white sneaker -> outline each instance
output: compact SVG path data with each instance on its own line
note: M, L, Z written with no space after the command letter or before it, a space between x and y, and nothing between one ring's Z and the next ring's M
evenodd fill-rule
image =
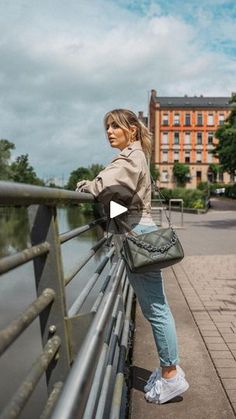
M145 394L145 397L147 401L159 404L162 404L180 395L184 392L189 388L189 384L188 383L184 377L178 373L177 374L174 378L175 379L167 380L163 378L157 379L154 385L151 389L150 391Z
M145 393L149 392L154 385L156 381L156 380L161 378L161 371L162 371L161 367L156 369L155 369L148 379L147 383L144 388ZM185 374L182 368L178 365L176 367L178 373L184 377L185 377Z

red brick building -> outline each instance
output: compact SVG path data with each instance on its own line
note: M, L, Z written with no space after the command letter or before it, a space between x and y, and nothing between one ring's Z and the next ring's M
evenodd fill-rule
M214 135L216 130L225 120L230 111L229 97L211 97L197 96L191 97L187 96L181 97L159 97L154 89L151 92L149 108L149 127L153 135L153 143L152 162L156 164L160 171L160 187L174 187L174 181L172 173L174 163L177 162L188 164L190 169L190 179L185 186L188 188L195 188L199 182L211 181L215 180L210 165L219 161L211 153L217 141ZM227 183L234 180L226 173L219 173L217 177L217 181Z

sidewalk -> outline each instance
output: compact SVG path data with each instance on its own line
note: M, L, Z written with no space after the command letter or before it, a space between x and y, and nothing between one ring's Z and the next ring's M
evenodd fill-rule
M173 418L188 419L196 418L201 419L230 419L236 417L236 270L236 212L231 212L221 215L210 212L204 216L195 216L188 218L186 229L178 232L184 244L185 250L187 255L181 263L171 268L163 270L166 293L175 318L179 343L181 365L185 371L190 387L186 393L176 401L162 405L158 405L147 403L144 398L143 388L145 381L158 364L158 360L150 326L143 317L137 303L136 314L136 326L133 356L133 387L131 391L131 404L130 413L131 419L147 419L155 417L159 419L169 419ZM192 243L193 237L199 246L202 240L205 255L202 255L202 248L196 247L194 255ZM222 218L221 228L214 228ZM231 250L231 254L224 253ZM230 222L230 235L228 228Z

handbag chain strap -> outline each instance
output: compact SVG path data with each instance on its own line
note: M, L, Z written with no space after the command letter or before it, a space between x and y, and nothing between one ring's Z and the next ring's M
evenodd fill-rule
M172 237L169 243L166 243L166 244L159 247L154 246L142 240L136 238L132 236L127 236L128 241L129 240L139 247L144 249L150 252L153 252L164 253L170 249L171 247L175 245L178 239L173 229L171 229L173 233Z

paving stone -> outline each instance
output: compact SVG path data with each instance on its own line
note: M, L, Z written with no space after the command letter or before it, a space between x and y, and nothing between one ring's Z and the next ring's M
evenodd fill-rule
M222 336L225 341L225 342L230 343L236 343L236 334L232 333L222 333Z
M223 351L228 349L227 345L223 343L206 343L207 346L210 351L212 350L214 351L218 351L216 350L222 351L223 349Z
M222 378L222 382L226 390L231 389L232 389L236 390L236 378Z
M220 367L236 367L236 361L233 359L219 359L215 358L213 361L217 368Z
M213 359L231 359L233 360L234 358L231 352L228 350L216 351L212 350L211 349L210 354Z
M224 367L220 368L217 368L218 373L221 378L235 378L236 380L236 367L233 368L229 367L225 368Z
M219 337L221 336L218 330L201 330L201 333L204 338L207 337L213 336L217 336Z
M233 343L230 342L226 344L228 345L227 346L232 350L236 350L236 342L231 342Z
M219 343L224 344L224 339L223 341L222 337L218 336L207 336L205 337L204 335L204 341L207 343Z
M217 331L217 329L215 325L213 324L211 325L199 325L200 330L213 330Z

